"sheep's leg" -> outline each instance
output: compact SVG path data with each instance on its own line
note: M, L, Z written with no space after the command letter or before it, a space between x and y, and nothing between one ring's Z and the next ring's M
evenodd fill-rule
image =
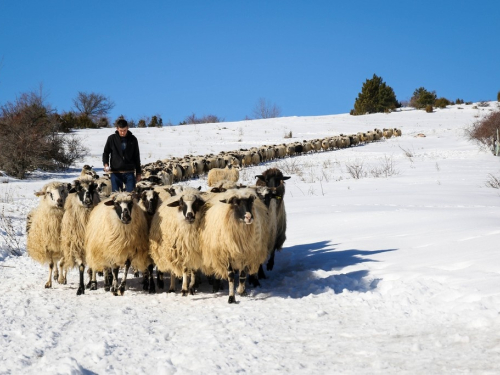
M195 287L197 279L196 277L196 273L192 270L190 271L191 275L191 278L189 286L189 293L192 295L196 294L195 293Z
M79 277L80 275L79 282L79 287L77 291L77 295L85 294L84 293L85 289L84 282L84 276L85 266L82 262L79 266Z
M274 265L275 250L273 249L270 255L269 259L267 263L267 270L270 271L273 269Z
M188 292L188 271L187 267L183 267L182 287L181 292L182 292L182 296L187 296Z
M247 296L247 293L245 289L246 287L246 279L248 271L248 268L246 267L245 266L244 270L240 270L239 277L239 283L237 291L240 296Z
M149 266L148 269L145 270L143 274L143 289L144 291L148 291L149 290L150 276ZM134 276L135 278L135 273Z
M105 268L103 272L104 274L104 290L109 292L113 281L113 276L111 271L109 268Z
M60 259L59 264L60 271L61 271L57 280L59 284L66 284L66 277L67 271L64 267L65 262L64 257Z
M127 259L126 263L125 264L124 276L123 277L118 290L118 295L123 295L125 291L126 283L127 279L127 275L130 267L131 261Z
M93 272L91 268L89 268L88 267L87 272L89 278L89 282L86 284L86 288L89 289L91 288L91 285Z
M164 289L164 276L163 272L159 271L157 267L157 285L159 289Z
M259 267L258 274L258 279L267 279L267 277L264 271L262 263Z
M171 293L175 292L176 286L176 278L172 271L170 274L170 284L169 291L167 292Z
M258 274L252 274L254 275L249 275L248 278L249 283L255 288L258 287L262 286L261 285L258 279L259 279Z
M236 302L235 298L234 277L234 271L231 265L232 264L229 264L227 270L228 274L229 290L229 296L228 303L234 303Z
M51 288L52 286L52 275L54 266L54 262L51 260L49 264L49 275L47 283L45 284L45 288Z
M113 280L112 285L110 290L116 295L117 295L118 287L118 277L119 267L116 267L112 269Z
M56 262L54 271L53 276L54 280L57 281L59 277L59 274L58 263Z
M149 288L148 290L150 294L152 294L156 292L155 286L154 275L154 265L152 264L148 266L148 270L149 276L148 275L149 281Z
M97 282L96 280L97 274L96 270L92 269L92 275L90 283L90 290L97 290Z

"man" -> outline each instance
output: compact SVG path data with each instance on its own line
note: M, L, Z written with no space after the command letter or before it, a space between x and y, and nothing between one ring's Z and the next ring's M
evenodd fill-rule
M122 191L124 186L126 191L130 192L135 188L135 184L141 180L141 167L139 147L137 139L128 129L128 124L125 119L121 118L116 122L116 129L115 133L109 136L104 148L103 159L104 171L111 174L112 192Z

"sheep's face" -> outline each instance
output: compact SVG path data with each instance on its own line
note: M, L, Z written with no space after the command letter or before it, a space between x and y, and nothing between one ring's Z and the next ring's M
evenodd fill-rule
M67 197L69 193L69 189L71 188L71 184L61 183L57 184L52 184L46 187L42 191L34 193L37 196L42 196L48 203L50 205L57 208L63 208Z
M146 190L141 193L141 200L143 204L146 209L147 214L152 216L155 213L158 206L159 198L159 193L151 189L150 190Z
M103 203L107 206L114 206L114 209L121 222L124 224L130 224L132 218L133 200L131 194L125 199L117 199L116 195L112 200L110 200Z
M107 183L103 181L102 181L98 183L96 187L96 192L97 190L98 194L102 194L104 192L104 188L107 186L109 186L110 182Z
M191 195L189 196L182 196L178 199L166 205L169 207L178 207L178 211L180 215L182 215L183 219L190 224L194 223L196 216L200 210L205 203L200 197Z
M78 180L75 180L74 185L69 192L72 193L76 193L78 197L78 202L86 208L91 208L94 204L94 194L97 190L97 186L94 182L86 183L82 183Z
M229 199L220 200L222 203L226 203L231 205L231 209L236 220L246 224L252 224L254 219L252 212L253 205L255 197L251 196L247 198L243 198L234 196Z

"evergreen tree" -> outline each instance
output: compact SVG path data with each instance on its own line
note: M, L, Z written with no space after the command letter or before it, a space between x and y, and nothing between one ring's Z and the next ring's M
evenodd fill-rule
M429 105L433 106L437 98L436 92L434 91L430 92L423 87L420 87L414 91L412 98L410 100L410 106L420 109L425 108Z
M156 115L155 115L153 116L152 117L150 123L149 122L148 127L157 127L158 125L158 119Z
M372 79L367 79L363 85L362 89L355 101L354 108L351 112L352 115L361 115L369 113L381 113L390 111L401 106L397 100L393 89L384 82L382 78L374 74Z

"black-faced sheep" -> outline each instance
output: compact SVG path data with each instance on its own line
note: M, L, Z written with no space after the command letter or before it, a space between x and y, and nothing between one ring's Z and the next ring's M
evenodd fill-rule
M277 227L276 238L273 252L272 250L267 265L267 270L272 270L274 266L274 258L276 250L281 250L286 238L286 213L284 201L285 190L284 181L288 180L291 176L284 176L282 172L277 168L270 168L261 174L256 176L257 180L255 185L260 186L267 186L273 188L283 187L280 189L281 195L277 194L275 198L277 199L277 215L276 213L277 221Z
M267 246L269 231L267 223L267 210L265 206L257 197L254 189L245 188L243 189L232 189L211 200L203 218L204 222L201 226L200 243L203 255L203 269L206 274L212 274L219 278L223 278L229 280L229 303L235 303L234 275L236 270L240 271L238 290L239 295L246 295L245 288L246 275L257 273L260 265L267 257Z
M61 232L61 224L64 212L64 205L71 185L67 183L57 182L51 182L43 186L41 191L35 193L35 195L41 198L38 206L28 214L27 237L27 251L31 258L42 264L49 263L49 278L44 288L52 288L52 276L54 265L56 263L56 269L54 273L54 279L58 280L59 272L57 267L57 263L63 255L61 248L60 236Z
M63 253L63 257L60 262L61 273L59 276L59 283L66 284L66 278L67 270L71 268L78 267L80 276L79 281L79 287L77 291L77 295L84 294L85 286L84 286L85 254L85 233L87 224L91 211L100 201L99 197L95 192L97 186L94 180L89 176L75 180L65 204L61 227L61 246Z
M123 295L125 290L128 271L133 260L139 270L145 270L149 265L149 254L148 250L149 244L147 222L145 215L138 205L133 193L119 193L112 196L110 200L102 202L95 207L90 216L87 226L85 238L85 247L87 264L92 270L91 290L97 289L96 272L107 268L112 270L113 282L112 290L115 295ZM119 268L125 266L123 279L118 286L118 274Z
M161 272L171 272L171 283L169 292L175 292L175 277L182 277L182 295L194 294L195 272L202 267L202 256L199 244L199 227L202 215L201 210L205 202L197 189L186 189L165 202L154 215L149 236L150 244L150 255ZM191 279L188 286L189 275Z

